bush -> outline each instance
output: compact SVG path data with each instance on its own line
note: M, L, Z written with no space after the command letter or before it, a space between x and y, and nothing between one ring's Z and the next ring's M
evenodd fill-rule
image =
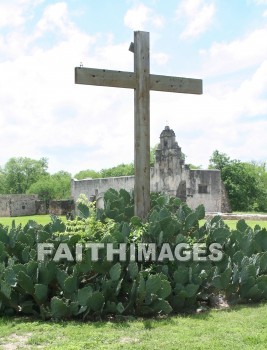
M30 314L47 319L67 319L71 318L92 319L114 315L121 317L130 315L137 316L147 316L195 310L200 302L207 301L214 294L224 293L229 301L236 302L260 301L267 298L267 231L256 226L254 230L240 220L235 231L230 231L218 215L200 228L199 221L205 217L204 206L199 206L194 212L178 199L152 193L151 200L152 208L145 223L131 214L132 196L124 191L109 190L105 195L105 210L99 210L82 199L79 207L81 215L65 225L57 217L51 217L51 222L47 225L43 226L31 221L24 227L14 225L10 228L0 225L0 315ZM156 244L156 251L158 258L162 251L162 243L169 243L173 248L179 243L184 243L192 247L195 243L204 244L219 243L223 248L223 259L219 261L195 261L191 259L184 261L170 260L163 257L162 261L149 259L141 261L130 261L129 243ZM99 249L100 260L94 261L91 250L84 251L82 260L77 258L77 244L94 243L111 244L116 248L121 243L127 244L127 253L125 261L119 261L117 256L113 261L109 261L103 249ZM66 247L46 257L45 261L38 261L37 243L54 244L55 248ZM64 259L54 260L61 255L74 257L72 261Z

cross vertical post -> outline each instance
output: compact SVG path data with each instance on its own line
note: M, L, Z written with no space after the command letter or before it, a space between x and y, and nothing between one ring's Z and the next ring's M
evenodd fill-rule
M134 105L134 151L135 183L134 192L135 214L143 219L145 218L150 208L150 71L149 48L149 33L137 31L134 34L134 72L136 76L136 85L134 95L135 102Z
M134 44L131 44L130 49L134 54L134 72L128 72L91 68L85 68L81 66L75 68L75 83L78 84L134 89L134 145L135 153L134 157L135 169L135 188L134 192L135 206L135 214L145 220L150 208L150 90L178 93L197 94L202 94L202 79L197 79L158 75L150 74L149 51L149 32L137 31L134 34Z

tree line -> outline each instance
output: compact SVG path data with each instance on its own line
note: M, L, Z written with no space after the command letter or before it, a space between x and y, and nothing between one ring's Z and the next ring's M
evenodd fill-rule
M226 188L233 211L250 211L267 212L267 176L266 165L265 163L249 162L243 162L236 159L231 159L226 153L221 153L216 149L211 156L209 168L212 169L219 169L221 172L221 176Z
M50 175L48 171L48 158L42 158L38 160L25 157L14 157L9 159L3 167L0 167L0 194L38 194L40 199L48 201L54 199L67 199L71 197L71 181L72 175L68 172L62 170ZM101 171L89 170L83 170L74 175L74 178L78 179L107 177L126 176L134 174L134 167L133 162L129 164L121 164L112 168L102 169Z
M4 167L0 167L0 194L38 194L40 199L46 200L57 199L65 199L70 198L70 194L71 174L65 171L60 171L53 174L49 174L48 170L48 159L44 158L37 160L25 157L20 157L16 158L14 157L8 160Z
M0 194L38 194L40 199L48 201L54 199L68 199L71 195L71 174L65 171L61 171L51 174L48 171L48 158L43 158L36 160L25 157L13 157L2 167L0 167ZM265 163L247 162L241 162L240 160L232 159L227 155L216 150L212 155L209 162L209 169L219 169L228 194L233 211L258 211L267 212L267 172ZM134 175L134 163L128 164L120 164L116 166L98 171L92 169L82 170L73 176L79 180L87 178L101 178ZM154 164L156 147L151 149L151 167ZM201 168L198 166L190 165L191 169L196 169Z

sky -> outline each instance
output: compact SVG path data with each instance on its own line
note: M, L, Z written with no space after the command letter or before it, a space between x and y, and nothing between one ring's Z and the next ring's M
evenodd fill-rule
M69 0L63 1L41 0L0 0L0 166L4 166L11 157L48 158L50 173L65 170L73 175L81 170L90 169L98 170L134 160L134 91L126 89L74 84L74 67L80 66L105 69L133 71L133 55L128 49L136 30L148 31L150 35L150 72L156 74L203 79L203 95L193 95L150 91L151 147L159 143L159 135L167 124L174 130L179 145L186 156L186 162L206 168L213 151L217 149L235 159L246 161L267 162L267 0L146 0L142 1L130 0Z

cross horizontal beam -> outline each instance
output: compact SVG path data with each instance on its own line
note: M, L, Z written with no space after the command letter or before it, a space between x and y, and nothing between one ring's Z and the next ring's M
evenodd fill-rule
M75 70L75 83L80 84L100 86L116 87L134 89L136 88L136 76L134 72L130 72L110 70L90 68L76 67ZM202 94L202 80L200 79L185 78L179 77L166 76L150 74L150 90L159 91L180 93L197 94Z

